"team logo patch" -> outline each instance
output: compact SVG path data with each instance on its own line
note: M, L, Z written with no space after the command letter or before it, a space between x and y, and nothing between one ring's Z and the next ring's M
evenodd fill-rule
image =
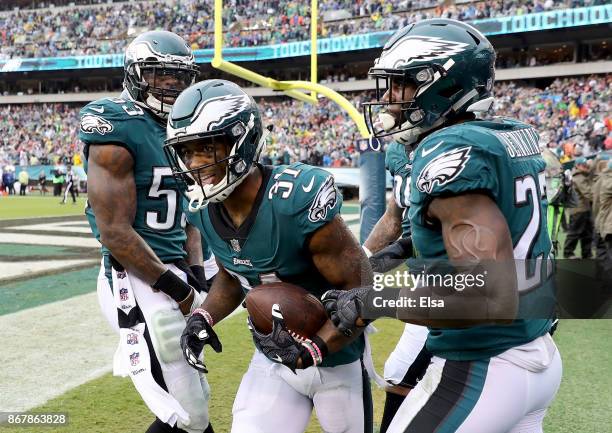
M233 251L238 252L239 252L241 251L241 247L239 241L236 239L231 239L230 242L231 248L232 246Z
M469 146L445 152L433 159L425 166L417 178L416 185L417 189L424 193L430 194L436 186L442 186L451 182L463 171L470 157L471 146Z
M127 275L128 274L124 271L116 271L117 278L120 279L124 279Z
M127 344L130 345L134 345L138 344L138 334L134 333L129 333L127 336Z
M138 365L140 361L139 356L139 352L135 352L129 355L131 365L134 366Z
M124 302L128 300L128 289L126 288L122 288L119 290L119 294L120 300Z
M309 211L308 218L311 222L323 221L327 216L328 210L334 208L337 202L338 198L333 176L329 176L319 189L314 200L313 201Z
M85 114L81 120L80 128L82 132L90 134L95 133L102 135L112 132L114 129L113 125L107 120L99 116L91 114Z
M201 118L205 129L209 130L221 124L227 119L234 117L248 106L251 101L248 95L226 95L209 99L199 106L195 114L193 115L192 120L199 117Z
M408 65L414 62L419 62L440 59L445 59L464 51L469 44L445 40L439 37L415 36L409 36L399 41L381 56L375 63L374 68L384 68L395 69L402 66Z

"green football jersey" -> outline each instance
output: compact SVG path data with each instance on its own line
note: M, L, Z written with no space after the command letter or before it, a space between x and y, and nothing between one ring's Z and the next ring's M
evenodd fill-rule
M126 98L105 98L90 103L83 108L80 113L81 122L78 136L85 143L84 154L87 161L90 146L110 144L123 146L130 152L134 161L133 171L136 188L136 211L133 227L162 261L168 263L184 258L186 254L183 248L185 242L184 219L180 193L163 151L163 146L166 135L165 126L156 121L150 114ZM93 233L98 240L100 236L92 209L89 206L86 212ZM107 250L103 248L105 255Z
M308 240L315 231L330 221L340 212L342 198L331 175L324 170L300 163L286 166L257 166L262 170L263 180L251 213L240 227L236 230L222 203L211 203L198 213L188 215L189 222L200 229L217 259L229 273L239 280L245 292L258 285L276 281L282 281L302 287L319 298L326 291L333 288L317 269L308 250ZM360 358L364 347L364 339L360 338L340 351L327 356L321 366L331 366L347 364Z
M410 199L410 216L414 246L423 259L442 259L447 257L439 224L428 219L426 215L428 205L434 197L455 195L471 191L485 193L495 201L507 221L514 247L514 257L518 263L526 263L523 259L543 259L537 269L518 269L517 276L520 291L527 293L534 283L549 281L552 273L551 242L547 229L547 204L544 173L545 163L540 154L537 132L529 125L510 119L495 119L461 123L434 132L421 142L414 155ZM430 329L427 346L432 353L447 359L460 360L487 358L519 345L524 344L548 332L551 320L519 320L507 325L485 325L462 329Z
M410 222L408 209L410 205L409 200L410 182L410 178L412 166L410 161L410 157L406 153L406 147L398 142L392 142L387 148L385 152L385 167L390 173L393 179L393 193L394 199L398 207L403 209L402 218L402 237L410 236Z

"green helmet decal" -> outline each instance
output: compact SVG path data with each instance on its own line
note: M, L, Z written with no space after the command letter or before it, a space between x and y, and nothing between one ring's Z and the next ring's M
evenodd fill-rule
M394 34L384 47L369 73L377 81L377 95L374 101L363 104L366 123L375 137L391 136L402 144L413 144L426 132L440 126L457 115L466 112L487 111L492 103L492 90L494 79L495 52L489 41L476 29L465 23L448 19L430 19L406 26ZM408 88L414 91L410 98L404 98ZM399 87L402 97L392 99Z
M253 165L258 159L269 132L263 128L260 111L255 102L238 85L224 80L214 79L200 82L185 90L177 99L169 116L167 130L167 138L164 149L173 171L183 188L190 202L190 210L195 211L202 207L209 201L216 202L224 200L244 179ZM191 168L185 157L187 146L191 149L206 146L215 141L226 143L227 148L224 156L217 155L215 150L211 163ZM225 164L225 178L214 184L202 184L201 173L218 164Z
M133 100L139 105L147 109L160 119L166 119L174 101L183 90L193 84L199 72L192 52L189 46L180 36L168 31L150 31L140 35L130 43L126 50L124 64L124 86Z

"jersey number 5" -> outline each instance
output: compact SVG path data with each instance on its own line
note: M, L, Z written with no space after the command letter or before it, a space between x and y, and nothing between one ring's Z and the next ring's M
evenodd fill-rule
M148 197L150 199L167 200L167 211L164 217L160 211L148 211L146 214L146 223L148 227L157 230L168 230L172 229L175 223L175 219L177 207L177 191L172 189L163 189L159 187L163 184L164 178L172 178L172 171L170 167L153 167L153 179L149 190Z

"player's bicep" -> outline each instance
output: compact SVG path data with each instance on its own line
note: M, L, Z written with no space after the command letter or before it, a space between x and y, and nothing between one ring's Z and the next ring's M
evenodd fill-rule
M136 187L133 172L133 159L127 148L117 145L90 146L88 160L88 200L96 216L96 220L102 235L105 228L127 224L131 226L135 216L136 206Z
M317 270L334 286L343 289L349 289L371 284L372 280L372 271L366 255L352 234L338 214L333 219L315 231L309 240L308 247Z
M474 286L474 290L464 290L459 298L459 308L463 308L464 301L468 301L470 296L476 296L481 300L479 305L486 305L486 318L505 322L514 318L518 307L518 292L516 268L513 253L513 246L510 231L502 212L491 198L483 194L469 193L461 195L434 199L429 208L429 214L441 223L443 239L448 256L456 271L473 275L475 279L484 278L484 286Z
M444 242L448 256L452 260L513 260L512 240L506 220L498 207L491 198L483 194L468 193L456 196L434 199L429 206L428 211L429 216L440 222Z

